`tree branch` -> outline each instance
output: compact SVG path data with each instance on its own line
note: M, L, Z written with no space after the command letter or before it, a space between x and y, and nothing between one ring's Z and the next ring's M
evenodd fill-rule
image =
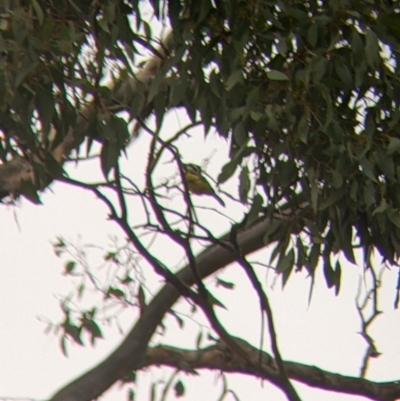
M257 366L245 363L242 359L236 359L228 346L222 342L202 349L190 350L167 346L160 346L148 349L142 364L138 369L160 365L172 367L190 373L195 373L197 369L217 370L232 373L240 373L256 377L261 377L275 380L280 378L274 358L266 352L261 352L261 359L259 349L240 338L233 338L248 354L251 359L259 358L260 362ZM379 383L356 377L345 376L323 370L317 367L290 361L283 361L287 373L290 378L310 386L329 391L366 397L372 400L383 401L394 400L400 398L400 383L396 381Z
M181 294L174 285L167 283L148 305L139 319L117 349L98 365L60 390L52 397L51 401L89 401L95 399L117 381L131 371L136 369L143 363L148 343L166 313L180 297ZM217 243L204 250L197 258L196 263L199 276L204 278L214 273L221 268L235 261L235 253ZM273 219L263 219L249 229L245 229L238 234L237 240L243 254L246 255L265 247L264 234L268 226L284 219L288 219L282 211ZM176 276L179 281L190 287L196 282L191 267L186 265ZM219 243L229 242L230 232L219 239ZM270 234L271 243L277 238L277 232ZM289 216L291 211L289 208L286 211Z

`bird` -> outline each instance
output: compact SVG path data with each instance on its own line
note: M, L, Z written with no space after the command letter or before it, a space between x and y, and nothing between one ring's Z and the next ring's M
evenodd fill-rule
M214 197L221 205L225 207L224 201L218 196L213 188L206 178L203 176L201 167L197 165L193 164L183 164L184 177L186 181L188 190L192 193L196 195L206 195Z

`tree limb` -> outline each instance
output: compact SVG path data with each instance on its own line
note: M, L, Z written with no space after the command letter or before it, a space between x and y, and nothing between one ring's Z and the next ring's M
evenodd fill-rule
M160 365L172 367L188 373L196 373L196 369L218 370L231 373L241 373L259 378L272 379L279 379L279 374L274 357L266 352L261 352L261 359L259 349L240 338L234 338L246 351L251 359L256 357L261 361L256 368L253 364L246 364L243 359L237 359L223 342L198 350L189 350L167 346L160 346L148 349L142 364L138 369ZM345 376L323 370L317 367L290 361L283 361L287 373L290 378L310 386L329 391L366 397L372 400L394 400L400 398L400 383L396 381L379 383L356 377Z
M130 371L138 369L144 360L148 343L164 316L182 294L171 284L166 284L159 292L145 309L143 313L117 349L98 365L60 390L52 397L51 401L89 401L95 399ZM235 261L236 254L225 247L217 243L204 250L197 258L197 266L199 277L204 278L214 273L221 268ZM238 234L237 239L243 254L246 255L265 247L263 239L267 227L278 220L287 219L283 214L278 214L275 219L263 219L249 229L244 230ZM190 266L186 266L175 276L183 283L190 287L196 282ZM219 242L223 243L230 240L230 232L222 237ZM275 240L277 233L270 235L271 242Z

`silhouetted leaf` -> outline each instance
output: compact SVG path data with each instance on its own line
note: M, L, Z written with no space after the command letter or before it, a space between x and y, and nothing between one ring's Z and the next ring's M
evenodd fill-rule
M288 76L283 73L279 71L273 70L269 70L271 71L267 71L267 75L268 79L272 80L281 81L285 81L289 80Z

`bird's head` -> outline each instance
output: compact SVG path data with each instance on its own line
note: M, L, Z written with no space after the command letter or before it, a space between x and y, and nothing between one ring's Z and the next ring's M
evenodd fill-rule
M184 171L188 173L197 174L195 175L200 175L202 174L202 170L200 166L195 164L184 164L183 167Z

